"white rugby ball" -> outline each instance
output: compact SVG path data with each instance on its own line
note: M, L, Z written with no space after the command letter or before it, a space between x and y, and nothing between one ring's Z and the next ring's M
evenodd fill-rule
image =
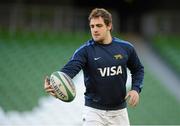
M53 90L54 88L55 93L59 99L65 102L69 102L73 101L76 95L75 85L74 84L71 78L66 74L62 72L58 71L54 72L53 72L50 77L50 85L51 83Z

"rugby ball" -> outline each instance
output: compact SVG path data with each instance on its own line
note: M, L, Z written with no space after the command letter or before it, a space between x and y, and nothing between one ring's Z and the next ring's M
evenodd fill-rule
M76 95L75 85L74 84L71 78L66 74L62 72L58 71L54 72L53 72L50 77L50 85L51 83L53 90L54 88L55 93L59 99L65 102L69 102L73 101Z

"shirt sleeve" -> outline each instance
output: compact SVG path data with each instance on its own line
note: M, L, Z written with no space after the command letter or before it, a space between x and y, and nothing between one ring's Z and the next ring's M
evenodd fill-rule
M78 74L80 70L84 68L85 65L87 60L86 57L86 51L84 46L81 47L75 51L75 52L71 58L68 62L60 71L64 72L65 73L71 77L72 78L77 74Z
M136 52L134 48L132 47L130 51L130 55L128 61L127 66L129 69L131 73L132 79L132 90L136 90L139 94L140 93L143 86L144 72L144 68L140 61Z

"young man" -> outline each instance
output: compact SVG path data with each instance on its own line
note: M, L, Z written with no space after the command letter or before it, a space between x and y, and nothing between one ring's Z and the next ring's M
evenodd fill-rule
M144 74L144 69L136 53L134 48L131 44L127 42L111 36L112 24L112 19L111 15L107 10L100 8L96 8L90 13L89 18L89 23L92 36L92 39L88 41L78 49L76 51L70 60L61 70L72 78L82 69L84 74L84 81L86 89L85 94L85 108L83 114L83 126L94 126L125 125L129 125L129 120L126 107L126 100L129 96L129 104L132 106L137 106L139 99L139 94L141 91ZM126 93L127 68L129 68L131 72L132 76L132 89ZM54 96L56 96L53 91L52 87L49 84L48 79L46 77L44 87L47 92Z

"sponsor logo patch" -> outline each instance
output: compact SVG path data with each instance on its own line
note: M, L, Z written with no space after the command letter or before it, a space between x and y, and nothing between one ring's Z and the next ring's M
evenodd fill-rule
M112 76L113 76L117 75L122 74L122 70L121 66L114 66L110 67L98 68L98 70L100 73L101 77Z

